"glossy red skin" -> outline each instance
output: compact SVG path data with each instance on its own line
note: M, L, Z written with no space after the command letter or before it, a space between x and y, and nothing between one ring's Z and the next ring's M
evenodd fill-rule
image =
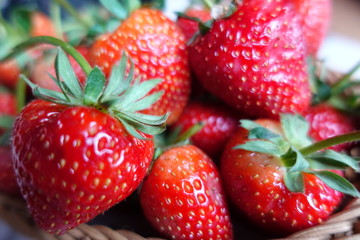
M176 24L180 27L184 34L187 41L189 41L194 35L196 33L199 31L198 24L197 22L183 17L179 17L176 22ZM207 9L196 8L194 7L195 8L190 8L185 11L184 13L186 16L199 18L202 22L207 22L205 21L211 20L211 15L209 10Z
M41 56L36 62L33 67L31 71L31 81L41 87L52 90L60 92L60 89L54 81L48 75L56 76L56 73L54 64L55 60L55 55L51 59L46 56ZM80 66L75 59L70 56L68 58L74 72L78 79L81 84L85 85L86 79L86 75ZM81 46L76 46L76 50L86 59L88 59L89 49L88 47L79 45Z
M20 196L20 190L18 186L13 166L13 160L12 156L11 147L7 146L0 146L0 192L16 196Z
M21 71L17 63L14 59L3 62L0 62L0 84L6 86L10 88L15 88Z
M344 113L325 103L322 103L308 108L303 115L310 125L309 134L310 137L317 141L324 140L331 137L351 132L355 130L355 127L351 118ZM339 145L333 146L329 148L337 151L347 151L350 144L341 144Z
M196 101L191 101L185 108L182 114L178 120L173 126L174 128L181 127L181 133L183 133L194 125L201 122L204 124L204 127L190 138L192 143L203 151L215 161L219 159L224 148L225 144L232 134L237 128L239 124L239 118L234 114L234 110L229 108L223 104L217 103L208 103Z
M164 152L155 161L150 172L144 181L140 193L140 201L145 215L152 225L167 238L180 240L185 239L189 240L202 239L233 239L232 228L218 170L214 164L201 150L194 146L188 145L179 147L174 147Z
M39 100L34 100L23 109L15 123L12 137L16 175L23 195L26 201L30 213L38 225L47 232L54 234L61 234L78 225L88 221L130 195L138 186L143 179L149 167L154 151L154 145L152 140L140 140L128 134L121 123L109 115L89 107L68 107ZM152 136L142 135L150 138Z
M3 114L16 116L17 108L16 98L13 93L8 92L4 92L0 90L0 116Z
M108 77L112 66L119 61L122 51L125 50L132 59L135 67L135 76L140 77L142 81L154 78L160 78L164 80L157 87L149 94L160 91L165 91L162 96L150 109L144 112L154 115L162 115L166 113L171 113L167 120L168 125L174 123L181 113L187 102L190 92L190 75L189 71L187 49L184 35L174 22L165 17L160 11L154 9L140 8L132 13L113 33L104 35L97 40L90 49L90 62L94 65L99 66Z
M220 163L220 170L224 183L225 188L231 200L236 206L241 214L245 216L252 222L262 229L259 231L266 231L277 236L285 236L298 231L318 224L326 220L334 211L342 201L343 194L329 188L314 175L304 174L305 193L295 193L291 192L285 187L283 177L284 168L279 158L269 155L251 152L239 149L232 149L237 145L242 144L249 140L247 138L248 131L240 127L226 145Z
M312 56L316 57L320 47L324 40L328 31L330 25L332 13L332 0L289 0L295 4L295 9L300 15L307 47L307 53Z
M211 30L196 41L189 47L190 64L196 76L206 89L232 106L254 117L266 117L277 118L280 113L292 113L304 111L309 105L311 97L306 66L304 59L305 53L305 48L298 16L294 12L292 5L279 1L245 0L234 14L227 18L215 21Z

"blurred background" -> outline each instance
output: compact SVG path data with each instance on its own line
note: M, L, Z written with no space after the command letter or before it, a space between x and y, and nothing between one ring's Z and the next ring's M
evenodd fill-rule
M356 25L360 23L360 0L333 0L333 15L328 35L323 44L319 54L319 58L324 60L327 67L340 72L348 72L356 63L360 62L360 28ZM31 4L37 9L47 12L49 11L50 0L0 0L0 8L3 16L6 18L11 9L15 6L18 6ZM172 19L176 18L174 12L183 10L189 5L189 0L179 0L175 1L167 0L165 3L165 13ZM29 240L26 237L19 234L14 231L4 222L0 220L0 240ZM80 9L89 4L96 4L98 0L88 0L84 1L75 0L71 1L76 7ZM354 75L360 79L360 70Z

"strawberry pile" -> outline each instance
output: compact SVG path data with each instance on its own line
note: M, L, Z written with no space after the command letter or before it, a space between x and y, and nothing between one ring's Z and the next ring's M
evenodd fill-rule
M24 199L29 213L39 228L51 234L61 235L83 223L92 222L127 201L134 202L137 209L158 236L170 239L237 239L242 236L241 229L250 224L266 236L283 237L326 221L344 203L345 196L360 197L359 191L346 179L345 169L359 170L358 162L348 154L360 136L355 123L359 109L356 95L344 95L345 90L354 85L349 74L332 86L314 75L314 65L309 59L316 59L319 48L325 36L330 18L331 4L329 0L243 0L215 6L210 0L199 6L192 5L174 21L165 16L162 10L133 0L121 1L103 1L95 15L81 15L65 1L54 1L54 6L68 10L70 20L60 18L56 26L44 13L28 11L31 29L27 29L25 36L19 37L13 22L2 21L7 34L3 42L12 37L15 44L8 44L0 65L0 191Z

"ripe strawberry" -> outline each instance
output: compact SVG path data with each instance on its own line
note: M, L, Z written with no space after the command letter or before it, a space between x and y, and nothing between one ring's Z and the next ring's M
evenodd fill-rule
M355 127L351 118L344 113L330 105L325 103L312 106L306 110L303 114L304 118L308 121L310 125L309 134L310 137L317 141L324 140L331 137L351 132L355 130ZM332 146L331 149L339 151L344 151L348 149L349 144L342 144L340 145Z
M31 24L30 31L29 35L32 37L43 36L51 36L56 37L57 35L56 29L54 24L50 18L45 14L39 11L32 11L30 15L30 22Z
M191 66L196 76L206 89L232 106L251 116L260 117L277 117L281 113L291 113L302 112L309 106L311 95L309 88L308 77L304 59L305 53L305 47L298 18L290 4L280 1L244 0L236 7L236 11L228 17L216 20L209 31L196 40L190 47L189 53Z
M300 14L301 18L301 23L307 47L307 53L312 56L316 57L319 49L327 34L331 19L332 8L332 4L331 0L290 0L294 5L296 11Z
M227 141L233 132L237 129L239 118L235 116L233 110L221 103L212 103L208 102L192 101L185 108L182 114L176 123L172 127L175 129L180 127L180 135L196 124L203 123L204 125L202 129L190 137L191 143L199 148L203 151L215 161L219 158Z
M189 41L199 30L198 23L189 19L179 16L176 22L176 23L180 28L183 32L187 41ZM210 10L205 8L191 7L187 9L186 9L184 13L184 15L191 17L195 17L199 19L203 22L205 22L211 20L211 17Z
M43 56L39 57L31 70L31 75L30 77L32 81L40 87L56 91L61 91L57 85L47 74L54 76L56 75L54 65L55 56L52 55L48 56L44 53ZM72 67L81 84L85 85L86 75L77 62L70 55L69 60ZM76 46L76 50L80 53L88 60L88 54L89 50L87 46Z
M13 166L13 159L12 154L11 147L7 146L1 146L0 144L0 192L3 192L7 194L13 195L15 196L20 195L20 190L16 180L16 178Z
M4 62L0 62L0 84L6 86L10 88L15 88L17 82L20 74L21 72L16 60L12 59Z
M232 239L232 227L226 204L219 174L216 167L206 154L196 147L191 145L186 145L178 147L173 147L160 155L155 161L140 190L140 201L145 215L152 225L165 236L172 239Z
M160 100L145 112L155 115L161 115L167 113L171 113L167 121L168 125L174 123L181 113L187 102L190 91L190 83L187 50L184 35L174 22L167 18L158 10L147 8L141 8L132 12L130 16L125 20L121 24L113 33L104 35L97 40L90 49L90 60L92 64L100 67L108 77L111 68L119 59L123 50L127 52L134 62L135 68L135 76L140 77L141 81L153 78L160 78L164 80L154 91L165 91Z
M105 75L97 68L92 69L83 57L73 54L76 50L72 49L72 55L78 62L82 61L82 66L88 77L85 87L81 87L64 52L60 51L56 62L57 82L62 90L62 94L41 88L25 78L26 82L32 87L35 95L43 99L56 102L52 103L42 100L35 100L29 103L21 112L15 122L12 136L15 167L17 178L23 195L27 203L28 209L37 224L46 231L53 234L61 234L80 224L88 221L130 195L139 185L148 169L154 152L154 144L151 136L162 131L166 116L155 117L136 112L148 107L156 100L151 94L150 98L143 98L158 82L157 80L149 81L144 84L135 83L130 88L129 83L133 76L124 77L127 61L125 53L119 64L115 65L113 72L105 87ZM47 37L47 43L55 43L61 40ZM64 50L72 47L63 42Z
M357 170L358 168L356 161L348 156L329 150L315 153L306 134L308 127L306 123L299 118L282 115L282 126L277 121L265 119L254 122L248 121L242 121L243 127L239 128L227 144L222 155L220 170L224 181L224 185L231 199L244 215L261 228L277 235L287 235L296 231L316 225L326 220L338 206L342 199L343 195L340 191L356 196L360 196L356 189L346 180L340 176L346 162ZM341 169L328 171L325 169L336 169L335 165ZM347 187L342 189L341 185Z
M17 108L16 99L15 95L9 91L5 88L0 86L0 116L5 114L15 116L17 112Z

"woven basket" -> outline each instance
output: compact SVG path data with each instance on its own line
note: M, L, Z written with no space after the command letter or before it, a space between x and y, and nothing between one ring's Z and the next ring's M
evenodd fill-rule
M34 239L43 240L76 240L74 239L88 240L164 240L161 238L146 238L140 235L142 232L135 233L133 230L126 230L123 226L119 231L99 222L83 224L61 236L56 236L50 235L39 229L28 214L25 203L22 199L10 196L0 193L0 218L9 224L16 231ZM353 199L348 197L344 201L343 206L325 222L319 225L295 233L285 238L277 238L276 240L296 239L301 240L326 240L324 239L349 240L360 239L360 199ZM264 236L259 236L257 229L253 229L254 233L254 238L251 234L252 229L248 230L247 227L252 228L246 224L243 226L241 222L235 222L233 227L235 231L241 235L241 239L247 240L262 239L271 239ZM347 178L360 190L360 177L351 170L345 172ZM341 74L330 72L327 76L329 82L333 82L340 78ZM358 156L360 151L354 150L352 154ZM247 230L245 237L241 233L243 229ZM126 217L120 215L116 217L126 220ZM145 222L140 222L140 224L148 224ZM155 232L153 236L157 236Z

